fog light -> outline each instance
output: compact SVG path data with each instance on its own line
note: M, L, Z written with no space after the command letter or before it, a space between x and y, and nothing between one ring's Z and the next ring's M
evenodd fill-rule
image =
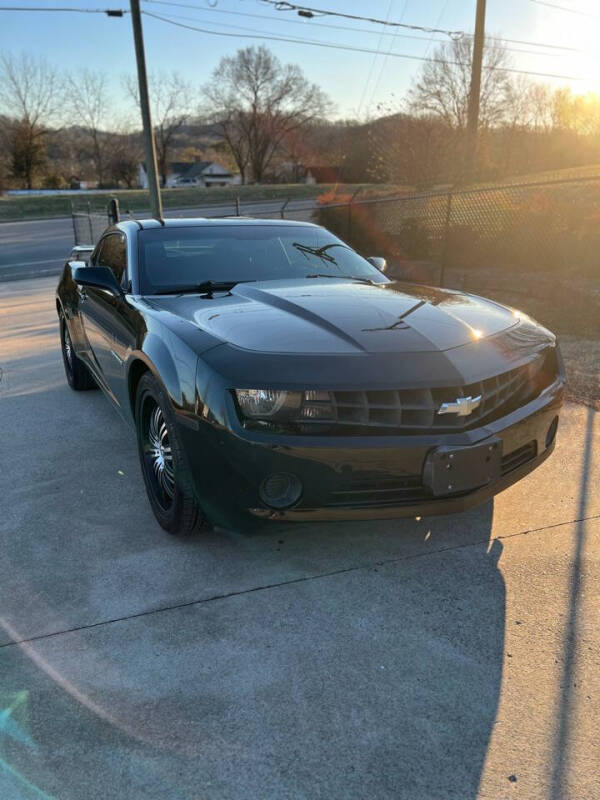
M295 475L287 473L275 473L266 477L262 482L259 488L259 494L263 502L267 505L273 508L281 509L289 507L295 504L299 499L302 493L302 486L301 482Z
M551 444L552 444L555 438L557 430L558 424L558 415L553 420L547 432L545 443L547 449Z

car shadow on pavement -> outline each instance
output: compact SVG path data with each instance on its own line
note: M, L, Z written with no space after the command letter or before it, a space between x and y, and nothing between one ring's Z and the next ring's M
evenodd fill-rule
M476 510L448 517L284 528L250 541L250 546L262 550L269 538L277 539L278 551L284 551L292 536L303 542L309 553L317 543L324 553L335 543L353 554L356 565L307 579L312 583L321 580L337 586L336 596L324 599L310 628L309 642L325 657L326 667L313 674L314 686L320 685L320 702L332 713L329 722L319 719L316 727L324 742L335 741L342 729L352 752L361 743L354 762L341 750L324 744L320 779L332 786L333 796L415 798L476 798L499 701L503 669L505 629L505 583L498 564L503 549L500 539L490 539L493 515L493 500ZM299 702L298 715L314 716L312 704ZM394 546L380 559L383 537ZM314 608L297 608L297 614L315 615ZM288 607L284 625L296 627ZM332 683L343 685L341 693ZM270 646L277 647L277 636Z

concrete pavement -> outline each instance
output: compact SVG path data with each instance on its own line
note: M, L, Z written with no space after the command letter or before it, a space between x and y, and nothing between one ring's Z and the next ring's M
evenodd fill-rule
M600 414L572 404L563 411L556 453L534 473L479 510L443 518L276 528L251 538L217 531L186 542L170 538L155 524L144 495L133 436L98 392L71 393L63 376L53 300L54 278L0 285L0 409L2 413L0 646L0 797L115 798L405 798L412 800L489 798L560 799L599 797L600 677L598 561L600 546Z
M72 219L68 218L46 219L0 223L0 281L54 275L59 273L74 243ZM235 207L214 205L180 209L165 209L165 217L214 216L220 214L235 214ZM243 204L242 213L249 214L272 214L277 217L284 200L260 201ZM315 207L314 199L293 201L290 205L300 219L310 219L310 210ZM148 217L148 212L133 213L141 219Z

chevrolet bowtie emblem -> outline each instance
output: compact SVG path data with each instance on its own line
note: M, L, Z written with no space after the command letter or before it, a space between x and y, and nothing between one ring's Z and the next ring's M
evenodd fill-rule
M437 413L440 414L456 414L459 416L468 416L479 406L482 400L482 395L475 397L470 396L466 397L458 397L455 401L442 404Z

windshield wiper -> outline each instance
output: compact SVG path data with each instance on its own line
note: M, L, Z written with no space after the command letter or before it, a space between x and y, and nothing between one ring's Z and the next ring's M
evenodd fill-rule
M173 294L194 293L205 294L212 296L213 292L220 291L229 291L239 283L254 282L250 280L242 281L220 281L218 282L209 280L196 284L168 288L155 291L154 294Z
M305 278L309 279L318 278L333 278L357 281L363 283L374 285L380 285L369 278L363 277L348 275L326 274L316 273L305 275Z
M337 263L334 257L328 254L326 251L335 246L343 246L336 243L326 245L320 248L314 248L297 242L293 243L293 247L297 249L308 259L308 255L313 255L324 261L332 263Z

